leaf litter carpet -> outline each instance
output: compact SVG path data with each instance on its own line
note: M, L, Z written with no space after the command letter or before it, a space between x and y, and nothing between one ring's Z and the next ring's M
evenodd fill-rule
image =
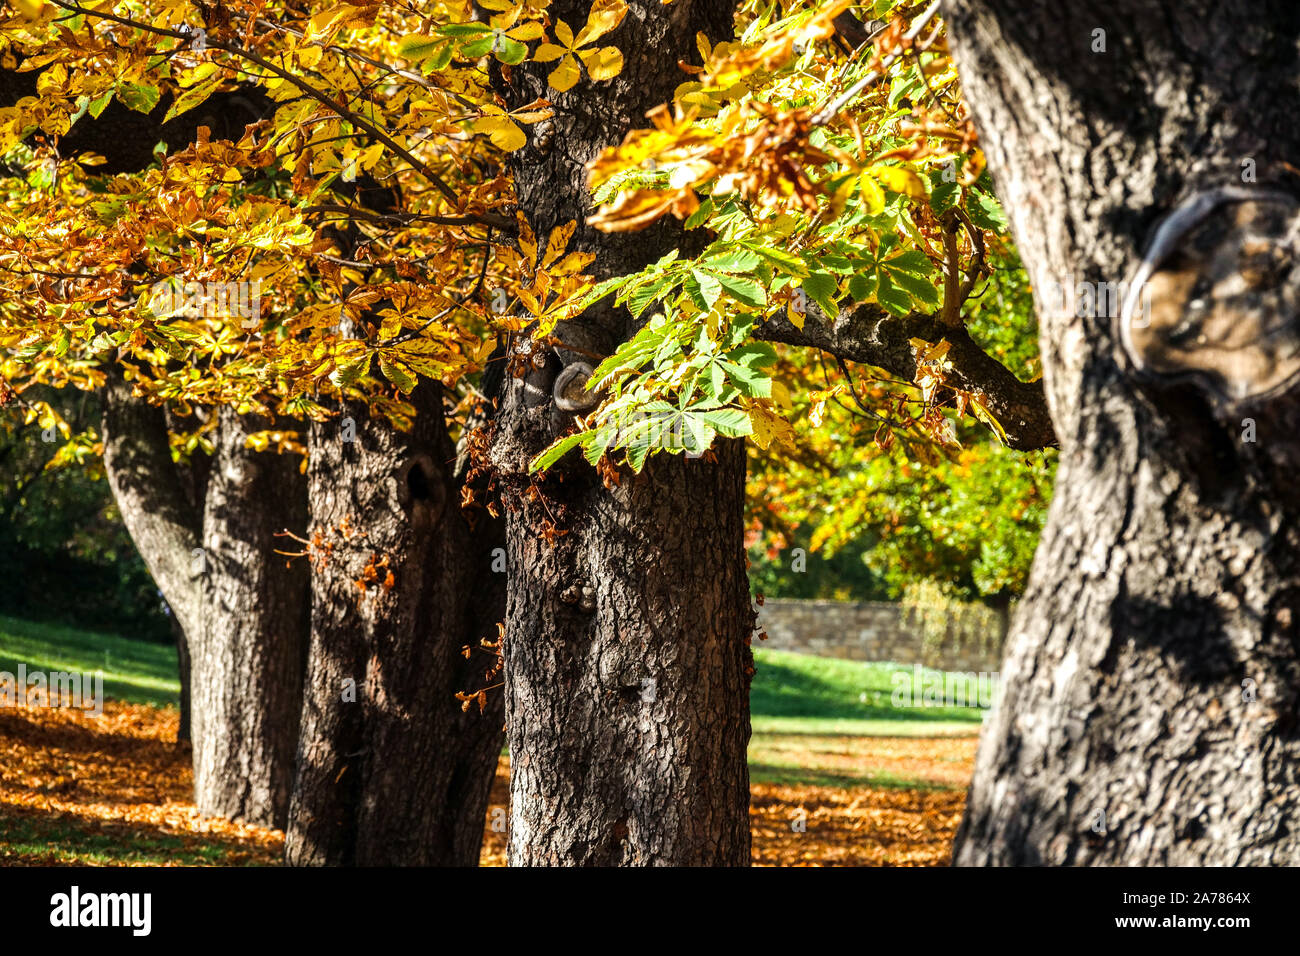
M70 709L0 708L0 865L278 865L283 846L282 832L199 814L191 800L192 775L188 748L174 743L179 713L174 709L109 702L99 718ZM806 774L819 782L752 783L750 812L755 865L946 865L961 816L975 749L975 738L853 738L837 749L834 738L819 739L849 774L840 786L823 772ZM501 758L486 817L482 865L504 866L506 845L499 809L508 806L509 761ZM888 779L889 785L862 784L863 779Z

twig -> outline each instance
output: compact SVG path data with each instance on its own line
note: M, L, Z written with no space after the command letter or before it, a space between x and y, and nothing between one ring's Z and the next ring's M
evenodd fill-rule
M887 70L900 56L901 51L889 55L883 60L880 71L872 71L851 86L839 97L816 114L811 121L812 126L822 126L829 122L853 99L864 90L878 81L883 75L883 71ZM909 42L915 39L929 20L939 11L940 0L935 1L923 11L920 17L903 36L904 40Z
M456 306L446 309L429 319L420 326L398 335L384 342L379 343L378 348L387 348L415 338L434 323L447 315L477 295L481 289L485 280L488 263L492 256L491 239L492 227L488 226L488 242L484 252L483 262L475 286L464 296L452 296L456 301Z

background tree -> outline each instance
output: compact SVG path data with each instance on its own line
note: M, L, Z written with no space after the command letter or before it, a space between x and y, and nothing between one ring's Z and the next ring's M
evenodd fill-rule
M1002 611L1023 593L1050 497L1056 450L1025 454L1006 448L983 423L956 420L942 442L932 439L913 403L919 387L865 367L856 369L806 350L791 350L781 356L773 376L791 394L790 418L816 417L818 426L799 430L796 448L773 444L751 469L749 495L751 580L764 596L917 601L937 589L953 602L982 602ZM1033 302L1017 258L1009 254L999 262L982 292L964 305L967 328L1003 364L1027 380L1037 375L1038 356Z
M456 354L469 337L453 335L453 352L438 345L431 310L410 309L412 285L397 299L411 327L403 329L391 299L386 318L366 311L381 293L352 296L363 269L383 270L384 262L347 264L352 253L368 259L375 237L358 234L347 202L366 194L357 214L383 223L397 190L346 175L334 206L322 200L323 184L299 177L306 204L319 201L324 243L304 264L293 260L310 237L299 215L280 216L278 170L265 170L285 132L256 142L270 150L264 157L237 150L245 123L176 127L176 116L209 116L218 103L261 106L248 119L259 120L271 99L238 83L244 73L212 63L194 29L174 30L188 10L172 9L159 21L92 15L71 4L44 9L36 26L26 17L17 36L25 55L33 52L33 33L57 15L81 42L35 84L42 96L20 96L9 113L8 136L23 141L35 122L49 135L65 134L73 156L62 157L46 143L15 147L39 174L24 184L43 198L29 209L43 222L34 239L10 250L16 260L52 278L33 309L21 310L11 340L24 345L10 371L20 387L44 381L99 388L106 351L133 376L129 387L111 372L104 452L124 513L194 639L196 790L200 809L283 826L287 814L307 637L305 560L289 565L275 553L283 529L306 531L305 482L292 458L254 454L254 449L301 450L301 419L328 413L308 395L318 387L375 386L363 373L375 356L343 323L374 321L373 340L401 346L377 361L386 376L408 392L438 358ZM500 619L500 586L477 573L482 555L463 553L440 563L481 586L455 588L459 612L449 608L433 642L416 569L424 563L429 534L406 541L383 512L348 511L357 502L324 493L314 499L326 510L312 524L327 532L342 518L374 533L367 543L403 549L403 554L350 553L355 542L337 542L331 576L383 559L403 573L392 621L379 614L371 641L385 647L398 638L381 675L365 673L373 647L356 664L361 691L380 695L365 731L393 752L369 757L373 777L413 771L401 753L405 729L431 709L450 712L442 723L468 723L453 695L465 687L460 648L494 632L487 618ZM365 832L362 850L349 843L342 852L374 862L461 862L476 858L482 815L500 741L490 708L464 737L446 734L433 770L403 780L404 806L367 796L371 824L407 832L403 844ZM170 279L214 282L264 280L282 306L316 283L339 295L325 309L298 311L282 367L312 374L292 389L266 372L284 340L262 317L158 307L158 282ZM186 420L197 416L197 444L213 451L216 463L198 493L174 466L162 412L144 402L162 402ZM116 122L126 144L154 135L178 152L145 154L159 162L133 177L99 178L97 166L130 173L139 168L106 130ZM336 152L310 153L306 167L287 154L289 172L309 178L313 158L328 184L344 172ZM411 426L396 390L373 398L384 430ZM339 30L347 9L307 25L319 70L324 26ZM287 110L288 131L308 140L316 117L304 117L296 104ZM331 67L358 93L366 82L342 65L357 54L335 51ZM343 150L356 171L374 166L379 154ZM408 459L390 454L389 478L408 478ZM414 658L417 651L456 665L428 670ZM460 483L448 477L440 486L448 501L460 502ZM124 67L106 83L101 66L105 56ZM463 236L434 234L442 250L457 248ZM470 540L452 509L453 542ZM231 44L235 64L261 55ZM321 647L337 636L322 613ZM316 348L334 353L324 362L302 362ZM299 580L301 601L275 582ZM312 688L339 704L341 687ZM230 24L203 21L215 38ZM48 52L70 34L44 37ZM473 767L451 751L478 754ZM388 76L393 70L370 62L369 71ZM382 469L376 462L365 475L377 481ZM333 743L309 738L306 751ZM248 272L257 249L269 252ZM427 287L448 288L435 276Z
M103 439L105 468L125 521L183 629L190 662L191 741L194 749L195 801L200 811L282 828L286 823L300 708L308 614L306 568L290 566L274 553L276 531L305 521L306 483L292 459L258 454L244 447L251 423L224 409L212 471L197 509L190 499L172 458L164 411L130 396L131 386L112 374L105 389Z
M461 490L473 491L467 471L455 471L456 455L445 425L442 388L425 383L411 395L416 417L406 432L370 416L364 402L348 403L343 422L356 425L355 441L342 441L339 421L315 423L311 435L312 525L305 552L313 565L312 644L297 775L285 859L295 865L477 865L488 797L502 745L503 695L486 679L497 649L481 645L496 638L505 600L502 523L481 510L469 518L460 511Z

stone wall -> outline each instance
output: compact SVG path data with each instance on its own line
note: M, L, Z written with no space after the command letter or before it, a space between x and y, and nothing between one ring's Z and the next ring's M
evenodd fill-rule
M768 600L759 608L758 629L768 634L768 640L754 640L755 647L862 661L890 661L906 664L918 663L945 670L999 672L1005 634L1005 619L986 607L966 607L951 611L918 611L888 602L843 602L827 600Z

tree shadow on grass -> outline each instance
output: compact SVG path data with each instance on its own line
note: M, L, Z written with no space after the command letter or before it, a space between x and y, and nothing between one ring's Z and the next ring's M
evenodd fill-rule
M83 865L87 866L136 865L236 866L241 865L278 865L279 850L256 843L210 833L191 834L156 825L109 821L70 811L0 805L0 865Z
M966 790L966 785L952 786L916 777L904 777L885 772L861 774L841 773L830 769L784 766L751 762L749 766L751 784L787 786L793 787L814 786L830 787L842 789L886 789L931 791Z

